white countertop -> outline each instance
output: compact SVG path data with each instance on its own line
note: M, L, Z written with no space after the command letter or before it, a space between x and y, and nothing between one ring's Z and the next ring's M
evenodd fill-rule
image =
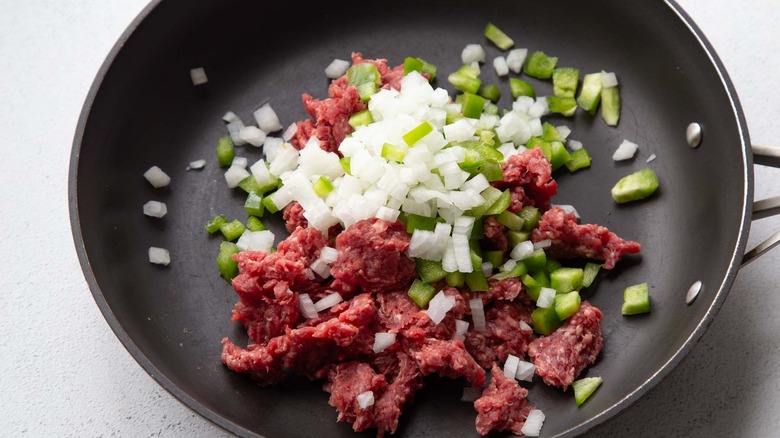
M114 335L96 305L82 275L71 236L67 198L67 178L72 139L84 98L100 65L124 29L145 6L147 0L77 1L32 0L3 3L0 19L0 139L3 157L0 175L0 217L5 225L0 230L0 345L0 436L58 436L209 437L229 435L193 412L167 393L138 365ZM590 436L773 436L780 432L780 317L780 249L776 249L742 269L717 318L694 349L662 382L624 412L591 432ZM744 109L753 143L780 146L780 119L772 108L780 108L780 0L679 0L707 36L729 72ZM780 170L756 167L756 200L780 194ZM748 248L780 230L780 218L768 218L753 223Z

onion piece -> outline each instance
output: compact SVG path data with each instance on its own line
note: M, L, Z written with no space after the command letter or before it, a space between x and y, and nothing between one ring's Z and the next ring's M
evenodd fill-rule
M150 262L156 264L165 266L169 265L171 260L169 251L165 248L155 247L153 246L148 248L148 257Z
M206 161L205 159L200 159L192 161L188 164L188 165L185 170L189 171L190 170L199 170L205 167Z
M509 67L506 60L503 56L498 56L493 59L493 66L498 76L505 76L509 74Z
M601 71L601 83L603 88L609 88L613 87L618 86L618 81L615 73L611 72Z
M550 246L551 246L552 241L549 239L544 239L533 243L533 250L546 248Z
M529 257L533 253L534 249L534 245L529 239L520 243L514 247L510 253L510 258L517 261L523 260Z
M474 325L475 330L481 333L487 333L486 321L485 316L484 310L484 306L481 298L474 298L469 300L469 304L471 311L472 320Z
M579 141L572 139L568 139L566 142L567 147L572 151L575 151L583 148L583 144Z
M251 174L244 167L235 165L231 165L225 173L224 176L227 184L229 188L233 188L237 187L240 182Z
M192 83L196 86L204 84L208 82L208 79L204 68L201 67L198 67L190 69L190 75Z
M265 103L252 113L259 128L266 133L276 132L282 129L282 126L276 113L269 103Z
M153 187L158 188L164 187L170 184L171 179L162 169L155 165L152 165L143 175L147 180Z
M511 354L508 354L504 364L503 371L505 376L510 379L514 379L516 375L519 361L520 361L518 357Z
M383 351L395 342L396 338L396 333L380 332L376 332L374 342L372 349L374 353L379 353Z
M537 307L544 308L548 308L553 305L556 294L556 290L552 288L546 287L542 287L536 302Z
M314 302L315 310L318 312L328 309L344 300L338 292L334 292L324 297L315 303Z
M338 254L338 250L332 247L325 246L320 249L319 259L325 263L329 265L337 260Z
M463 49L461 55L461 60L463 64L484 63L486 58L486 54L484 48L479 44L475 43L473 44L467 44Z
M311 263L310 268L313 272L317 273L323 279L331 277L331 270L329 265L325 263L320 259L316 259Z
M528 437L532 437L539 436L541 429L545 419L545 416L541 410L536 409L532 409L529 413L523 426L521 430L522 434Z
M325 68L325 72L326 76L330 79L336 79L344 75L347 71L351 64L349 61L341 59L336 58L331 61L329 65Z
M521 330L522 331L526 331L530 332L534 330L533 329L529 324L524 321L520 320L518 324Z
M244 126L239 129L239 139L256 147L259 147L263 145L267 136L266 132L255 126Z
M467 331L469 326L469 322L464 320L456 319L455 322L455 331L453 335L453 339L458 339L462 341L465 339L465 335Z
M301 312L303 316L309 319L316 319L318 316L315 306L309 294L305 293L301 293L298 295L299 301L299 305Z
M148 216L152 217L161 218L167 214L167 207L165 203L151 200L143 205L143 213Z
M506 57L507 67L508 65L509 69L515 73L520 73L527 57L528 49L524 48L517 48L509 51Z
M428 308L424 311L433 322L437 325L441 322L449 311L456 305L455 297L446 295L443 291L439 291L428 303Z
M257 251L270 252L274 242L275 236L271 231L267 230L257 231L245 230L236 242L237 247L241 251Z
M484 276L486 277L490 277L492 275L493 269L494 268L492 263L488 262L484 262L481 266L482 271Z
M533 363L521 360L519 360L517 366L516 372L514 378L520 380L531 382L533 378L535 371L535 366Z
M646 159L647 164L655 159L656 159L656 155L657 154L653 153Z
M360 409L365 409L369 407L374 405L374 393L371 391L366 391L361 393L356 396Z
M614 161L618 161L627 160L633 157L638 149L638 145L628 140L623 139L623 141L614 152L612 157Z

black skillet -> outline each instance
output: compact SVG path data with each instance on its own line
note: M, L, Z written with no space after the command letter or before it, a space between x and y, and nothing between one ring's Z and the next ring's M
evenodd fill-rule
M405 56L419 56L437 65L441 74L435 85L454 91L444 78L460 65L460 51L468 43L483 43L490 60L500 52L481 35L488 21L499 25L522 47L558 56L560 66L575 66L586 72L605 70L618 73L623 103L621 118L616 129L579 111L574 118L550 117L554 124L565 123L592 153L593 166L576 174L556 173L561 188L554 202L576 206L584 222L598 223L643 244L642 255L626 257L613 272L604 273L585 297L603 310L605 345L601 358L585 375L603 376L605 383L580 409L570 393L531 383L529 400L547 414L542 436L579 435L620 412L665 376L689 351L717 315L742 261L752 212L753 164L745 120L732 84L712 48L686 14L674 2L576 1L399 1L385 4L360 1L314 3L243 1L167 0L153 1L122 35L101 69L87 97L74 140L70 176L70 210L76 248L94 299L119 339L146 371L187 406L225 429L241 436L293 437L374 435L373 431L356 435L348 423L339 423L319 384L294 378L276 387L259 388L246 376L229 371L220 363L221 337L244 343L243 330L229 319L237 296L216 271L215 258L220 239L205 232L202 225L217 213L244 219L242 194L227 188L214 154L216 139L227 132L220 117L229 109L248 122L254 109L269 101L285 125L306 117L299 97L303 91L324 99L328 83L323 69L335 58L347 59L354 50L397 66ZM475 436L473 406L460 401L460 382L432 379L403 413L397 436ZM621 176L647 166L658 172L662 188L650 200L623 206L613 203L608 190ZM644 281L650 283L653 309L651 315L627 318L619 314L623 287ZM640 144L638 155L630 162L614 162L610 155L624 138ZM141 175L154 164L173 177L169 187L155 190ZM173 260L168 267L153 266L146 257L149 245L169 248ZM169 213L162 219L145 218L140 207L148 200L165 201ZM504 94L498 105L510 105L507 79L496 77L489 62L483 67L483 80L499 84ZM702 145L695 149L686 144L686 127L695 121L704 128ZM195 88L190 81L189 70L203 66L210 82ZM704 285L696 301L686 306L685 293L696 280ZM245 145L238 152L252 162L261 157L261 150ZM208 163L202 171L185 171L188 162L204 157ZM540 95L551 94L550 82L531 80Z

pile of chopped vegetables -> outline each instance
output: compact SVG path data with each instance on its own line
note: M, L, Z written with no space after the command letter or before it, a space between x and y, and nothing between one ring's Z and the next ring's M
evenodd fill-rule
M228 133L216 142L216 157L229 188L245 192L246 220L218 215L204 225L209 233L223 237L216 260L220 274L240 296L232 317L245 326L252 341L245 349L224 339L222 360L230 369L251 374L260 384L276 384L292 371L323 382L340 421L348 421L356 431L376 428L378 436L395 432L403 405L423 386L425 375L467 379L463 399L475 403L477 432L484 435L493 430L538 436L546 415L534 407L521 383L537 378L564 391L571 387L578 407L603 383L601 376L579 377L596 360L602 346L601 313L584 296L602 270L613 269L624 255L639 252L641 246L596 224L582 223L575 206L554 204L557 172L577 172L590 166L591 157L585 145L570 137L571 129L545 121L550 113L573 117L578 110L593 115L600 111L603 122L614 127L619 121L621 100L616 74L609 71L581 73L576 67L561 66L557 57L515 46L515 41L491 22L483 36L502 53L489 61L483 44L468 44L461 53L462 67L442 77L433 62L412 55L393 68L383 59L366 59L354 52L350 61L335 59L324 71L331 82L328 98L302 97L310 118L283 126L269 102L252 113L256 124L246 124L232 111L224 115ZM659 186L655 173L648 167L617 182L611 193L617 203L649 198ZM624 315L650 312L647 283L625 289ZM479 74L489 63L508 84L513 98L509 108L500 108L501 87L483 82ZM237 146L263 147L264 157L251 164L235 154ZM283 218L290 236L275 236L262 222L274 214ZM615 153L614 160L632 159L639 145L626 140ZM553 95L540 96L525 77L552 82ZM143 208L146 214L162 218L166 206L151 202ZM156 186L170 182L151 168L147 178ZM152 261L170 263L170 258L155 248ZM453 94L435 84L443 78L457 91ZM196 170L205 164L198 161L187 166Z

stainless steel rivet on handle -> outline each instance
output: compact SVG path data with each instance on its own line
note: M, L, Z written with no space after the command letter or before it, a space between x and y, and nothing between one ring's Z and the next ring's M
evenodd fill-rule
M702 136L702 128L700 124L694 122L689 124L686 130L686 140L690 147L696 148L700 145Z

